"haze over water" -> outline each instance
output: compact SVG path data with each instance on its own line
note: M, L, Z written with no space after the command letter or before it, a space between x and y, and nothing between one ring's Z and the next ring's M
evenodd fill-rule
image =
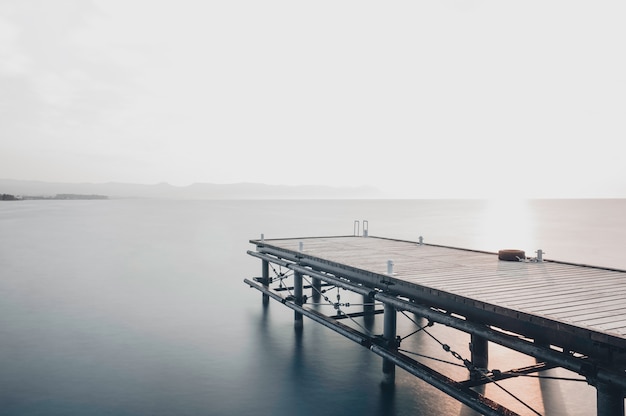
M469 409L399 369L395 391L385 394L378 386L382 377L380 357L305 318L303 334L293 332L293 312L274 302L264 311L259 293L248 288L241 280L260 275L261 262L245 254L252 246L248 241L264 234L266 238L352 234L354 220L369 220L369 235L415 240L423 235L425 242L489 251L505 248L523 248L531 257L540 248L552 259L626 269L621 249L626 241L626 200L435 200L197 201L112 199L103 201L21 201L0 203L0 415L318 415L470 415ZM595 390L585 383L529 379L524 378L503 383L533 407L545 415L585 415L595 412ZM533 359L493 346L490 352L490 367L504 370L534 363ZM435 325L431 332L467 356L467 336ZM441 356L441 349L425 336L407 338L407 347ZM532 414L529 410L490 386L486 392L522 414ZM414 326L401 320L398 333L408 334ZM462 379L465 371L441 366ZM377 320L372 330L382 332L381 321ZM553 373L571 377L566 371Z

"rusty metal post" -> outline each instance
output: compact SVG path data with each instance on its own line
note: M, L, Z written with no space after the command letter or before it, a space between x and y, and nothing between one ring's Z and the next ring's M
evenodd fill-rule
M396 339L397 316L395 307L393 305L385 303L384 306L384 320L383 337L386 343L386 350L396 351L398 347ZM383 358L383 378L382 385L388 387L395 385L395 365L390 359Z
M471 334L470 350L471 354L471 361L474 367L478 369L488 369L488 343L487 339L482 337L475 334ZM470 372L470 379L477 379L481 377L481 371L475 370Z

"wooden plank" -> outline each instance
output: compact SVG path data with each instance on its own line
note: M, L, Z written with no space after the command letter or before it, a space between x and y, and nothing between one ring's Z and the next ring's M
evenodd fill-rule
M518 296L506 296L504 295L497 297L500 301L517 305L526 308L532 308L536 310L540 310L546 307L565 304L566 305L589 299L595 299L600 302L603 298L611 296L611 293L592 292L585 289L570 289L566 291L554 291L552 292L546 291L538 293L530 292L522 294Z
M626 312L622 312L618 314L611 314L607 316L582 320L578 321L588 326L596 326L600 327L606 324L619 322L626 323Z
M556 305L547 305L543 308L539 307L533 309L538 313L555 316L565 315L572 316L576 316L579 314L583 314L587 311L600 310L610 308L611 311L613 307L623 310L626 303L626 296L619 294L599 297L584 297L575 301L577 303Z
M586 313L582 313L575 315L563 315L557 316L562 319L566 319L571 322L587 322L598 319L602 320L604 319L613 318L623 312L623 307L616 306L614 309L600 309L590 310Z

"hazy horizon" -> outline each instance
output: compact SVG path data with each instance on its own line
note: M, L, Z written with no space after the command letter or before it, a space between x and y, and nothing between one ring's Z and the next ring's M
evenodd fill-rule
M626 172L621 146L626 130L622 115L626 112L626 55L614 52L624 49L626 4L621 1L512 3L485 0L424 3L400 2L377 4L352 1L300 3L272 0L268 2L150 2L143 0L69 0L60 4L38 0L0 3L0 177L51 182L160 184L186 186L196 183L261 183L270 185L354 187L370 186L400 197L524 196L529 197L626 197Z
M0 194L9 194L19 196L53 196L59 194L96 194L111 197L158 197L191 199L195 198L206 199L240 199L248 197L255 199L376 199L452 200L456 199L461 200L497 200L502 199L511 200L554 199L572 200L581 199L624 199L624 196L600 195L586 195L566 194L547 196L523 194L488 195L477 192L473 193L442 196L438 195L416 195L396 194L370 186L297 185L268 184L259 182L219 183L202 182L185 185L174 185L166 182L147 184L124 182L68 182L30 181L5 178L0 178Z

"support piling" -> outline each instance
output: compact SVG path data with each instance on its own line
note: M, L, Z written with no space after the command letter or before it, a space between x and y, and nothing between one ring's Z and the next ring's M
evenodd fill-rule
M596 386L597 408L597 416L617 416L615 415L624 416L624 395L622 391L614 385L600 382Z
M375 315L375 302L373 298L368 295L362 295L363 302L364 322L366 327L370 328L373 326Z
M322 282L322 280L318 278L313 277L312 280L312 300L315 302L319 302L321 298Z
M471 358L472 365L477 369L470 371L470 378L474 380L480 378L482 374L480 370L483 369L483 370L488 368L488 341L487 339L476 334L471 333L471 338L470 346Z
M384 322L383 337L385 341L387 349L396 352L398 347L396 339L397 329L397 315L395 307L390 304L384 304ZM394 386L395 382L395 363L387 358L383 358L383 365L382 369L383 373L383 378L382 385L386 387Z
M269 289L270 278L269 277L269 262L266 260L262 260L262 284L265 289ZM262 304L266 307L269 303L269 297L265 292L262 296Z
M302 273L298 272L294 272L294 292L295 302L297 306L302 306L303 302L303 277ZM301 313L295 310L294 315L294 327L297 329L301 329L303 326L303 317Z

